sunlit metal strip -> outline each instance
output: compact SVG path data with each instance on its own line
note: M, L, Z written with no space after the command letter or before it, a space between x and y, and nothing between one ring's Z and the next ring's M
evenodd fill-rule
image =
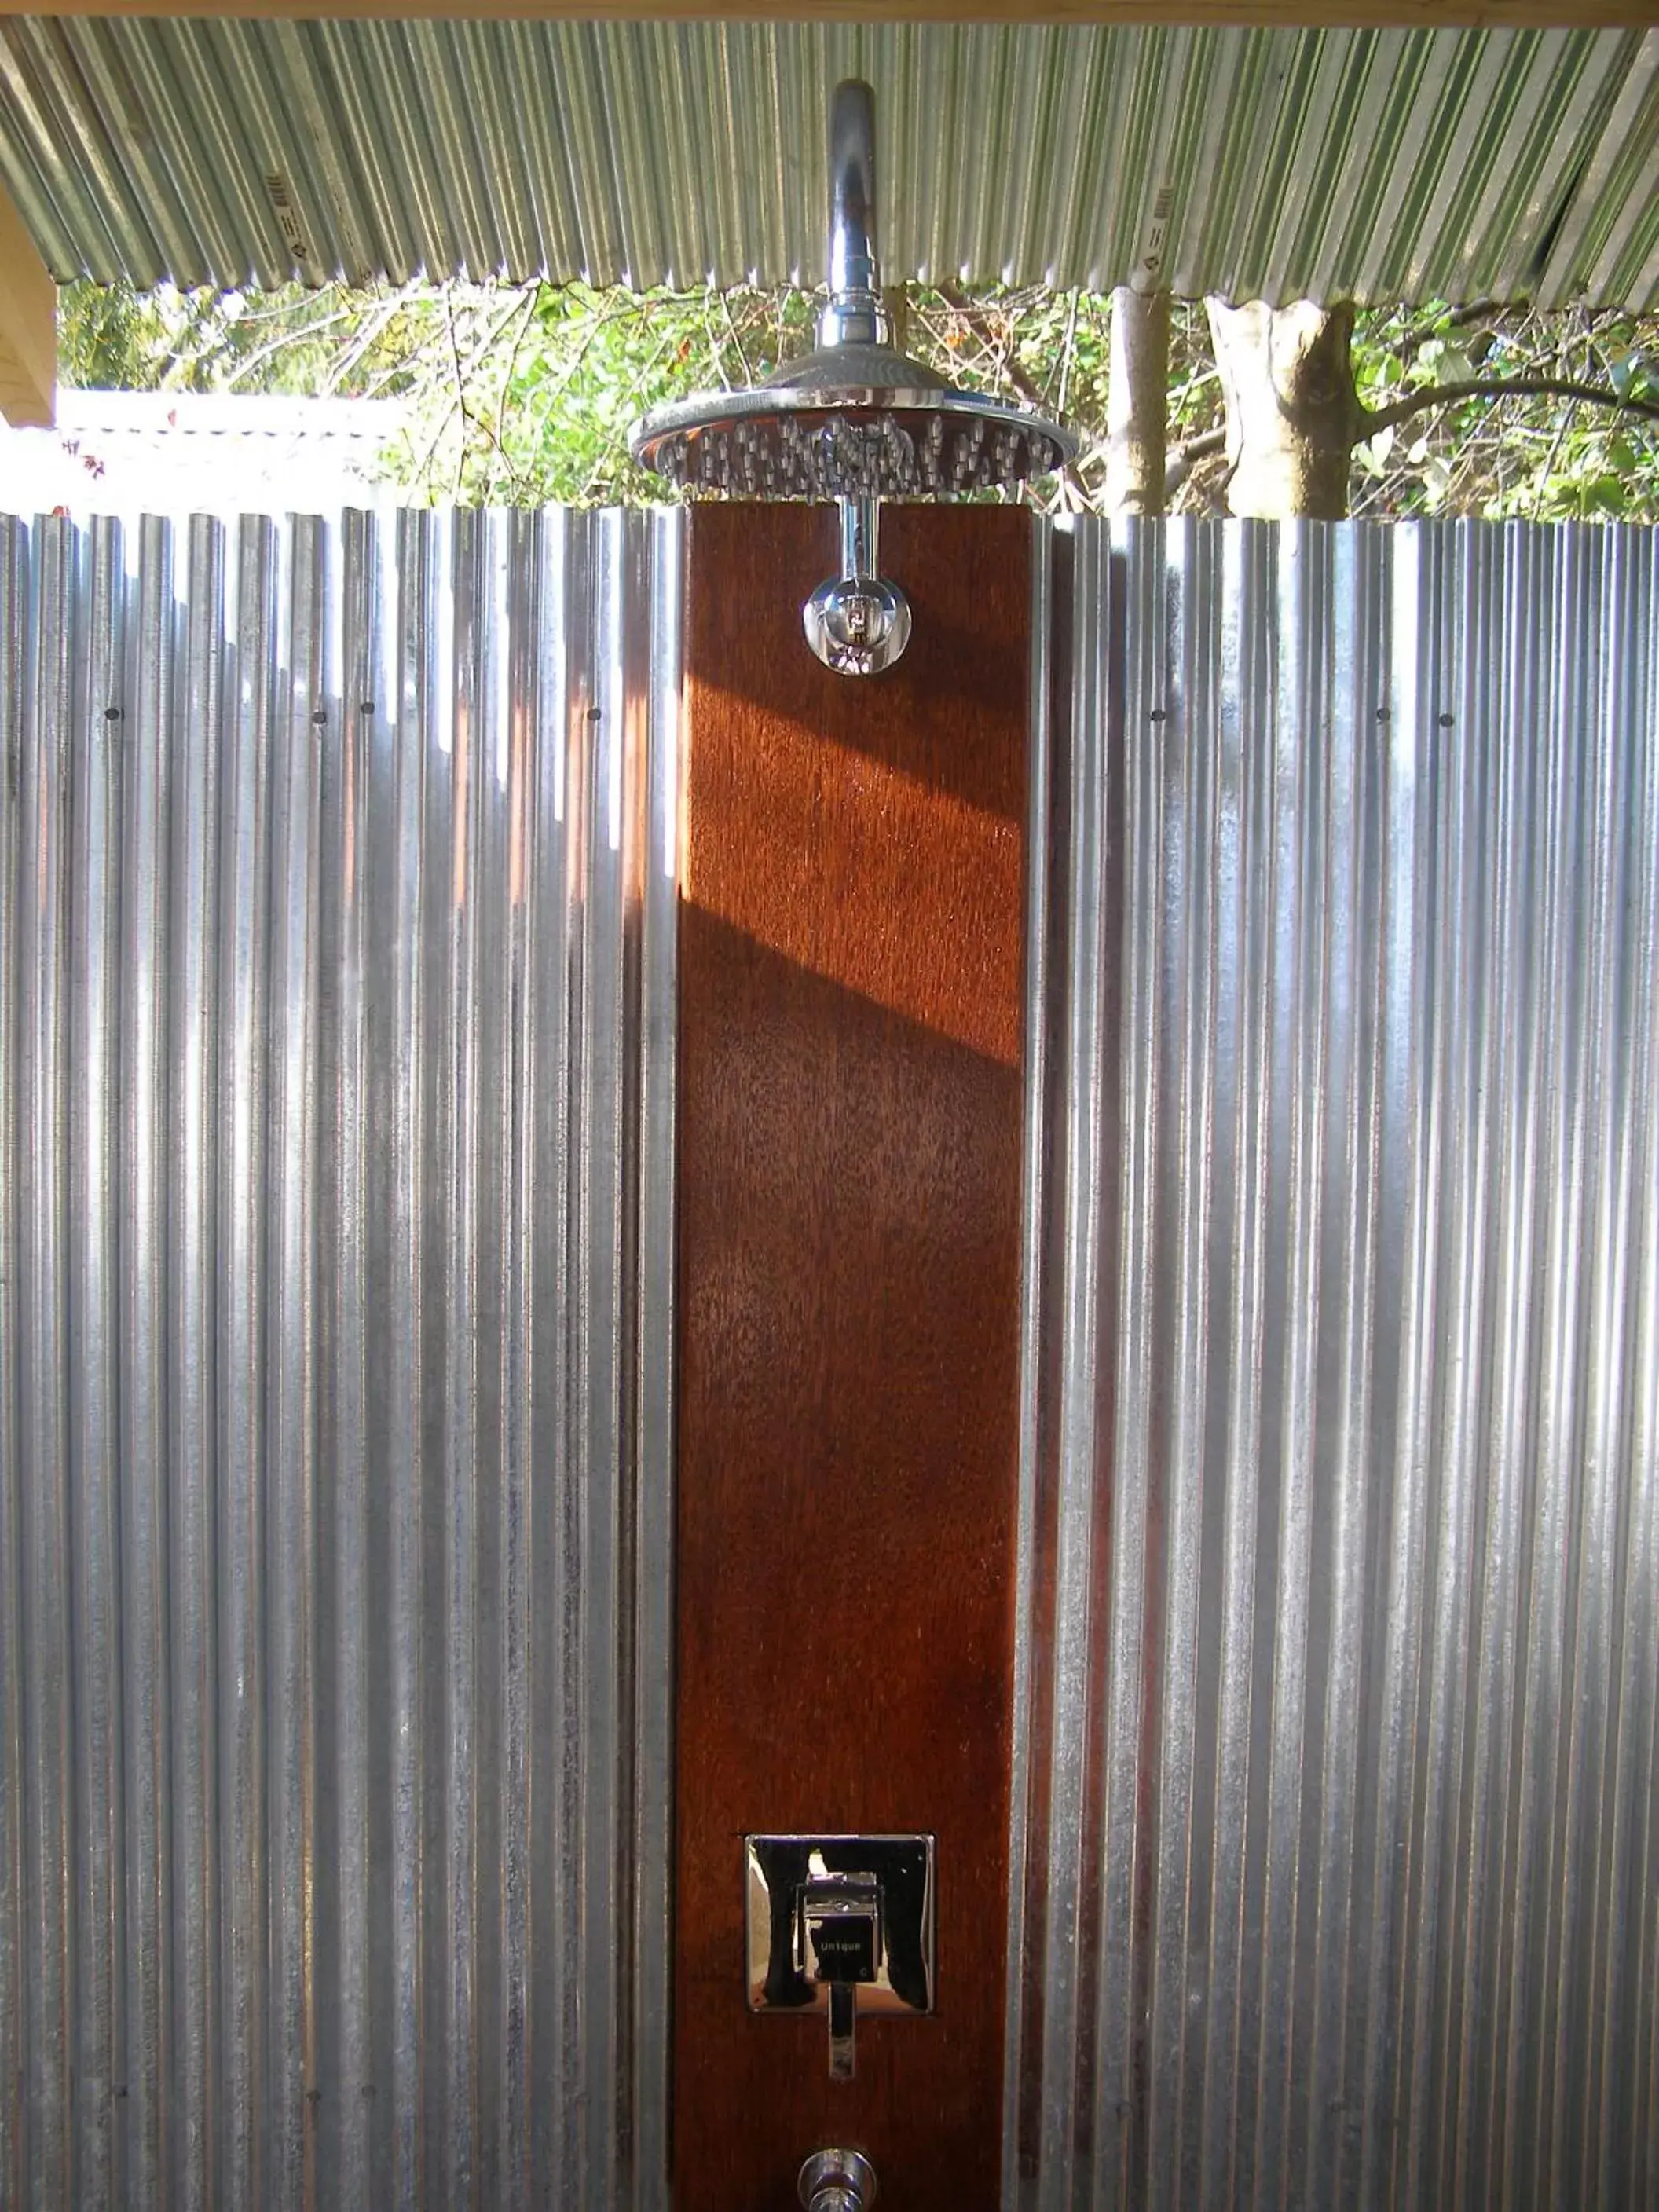
M545 514L139 524L0 521L0 2197L44 2208L296 2202L653 2207L665 2202L673 1007L681 524L676 516Z
M0 2185L9 2202L24 2201L27 2154L26 1983L29 1945L25 1864L21 1434L17 1362L0 1354ZM16 1074L17 983L21 970L19 744L9 733L19 731L30 677L29 649L34 628L29 600L31 571L24 526L9 519L0 522L0 714L8 739L0 748L0 1346L15 1343L18 1324L18 1095Z
M1036 2206L1646 2203L1659 2180L1653 2117L1659 1848L1659 572L1650 532L1576 529L1082 523L1054 534L1048 678L1051 790L1030 1022L1051 1054L1028 1261L1039 1290L1026 1343L1025 1553L1054 1566L1022 1580L1025 1679L1005 2199Z

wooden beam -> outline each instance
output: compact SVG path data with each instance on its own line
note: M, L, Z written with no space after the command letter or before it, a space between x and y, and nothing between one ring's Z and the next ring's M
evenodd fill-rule
M1642 28L1659 24L1659 0L1042 0L1036 7L1017 0L908 0L902 14L909 21L1076 23L1260 25L1320 27L1481 27ZM452 20L562 19L884 20L893 12L885 0L54 0L53 15L233 17L271 20L447 18ZM39 14L40 0L0 0L0 16Z
M12 201L0 185L0 417L13 427L50 427L54 421L57 289Z

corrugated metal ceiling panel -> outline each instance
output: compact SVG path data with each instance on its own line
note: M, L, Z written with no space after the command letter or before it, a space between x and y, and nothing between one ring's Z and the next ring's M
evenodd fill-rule
M878 87L889 272L1086 284L1160 280L1183 295L1510 297L1647 307L1659 293L1659 32L1326 30L1066 26L20 20L0 23L0 171L56 276L228 284L458 272L652 283L820 277L824 241L823 112L833 81L856 71Z

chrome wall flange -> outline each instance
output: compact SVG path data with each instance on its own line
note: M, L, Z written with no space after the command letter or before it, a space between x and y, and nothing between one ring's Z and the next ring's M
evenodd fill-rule
M823 664L841 675L877 675L896 662L906 648L912 631L909 603L900 587L877 573L879 500L842 497L838 501L842 556L840 574L819 586L802 608L803 626L808 644Z

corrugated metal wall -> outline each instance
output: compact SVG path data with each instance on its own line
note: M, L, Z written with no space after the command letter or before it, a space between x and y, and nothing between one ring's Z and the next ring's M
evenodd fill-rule
M659 2202L665 2121L673 943L680 534L674 518L547 515L141 526L0 523L0 2202L16 2207L642 2204Z
M1043 2206L1620 2206L1659 2203L1659 598L1653 534L1607 529L1083 525L1060 542L1052 603L1052 806L1034 996L1045 1107L1033 1120L1024 1755L1007 2200Z
M680 534L673 519L548 516L0 529L0 2202L31 2205L659 2203L665 2171L673 918ZM1084 525L1041 535L1027 1413L1007 2202L1128 2205L1654 2204L1659 2175L1659 579L1640 532Z

